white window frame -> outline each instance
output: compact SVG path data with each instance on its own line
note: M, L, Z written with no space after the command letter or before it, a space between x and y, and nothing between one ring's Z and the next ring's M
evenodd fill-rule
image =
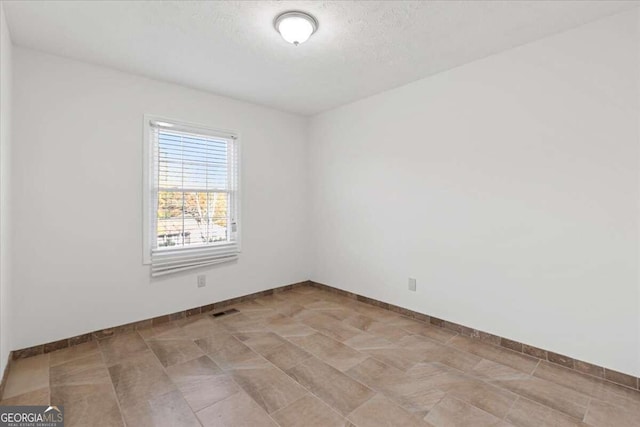
M155 193L153 172L155 164L151 127L153 123L161 122L168 123L179 129L197 134L210 135L234 140L236 157L236 172L235 217L236 221L235 242L238 254L241 252L241 202L242 198L241 183L241 151L240 136L238 132L190 122L145 113L143 123L143 212L143 265L152 265L152 237L156 240L156 218L151 218L152 213L151 206L156 199ZM220 245L212 244L207 246L214 248Z

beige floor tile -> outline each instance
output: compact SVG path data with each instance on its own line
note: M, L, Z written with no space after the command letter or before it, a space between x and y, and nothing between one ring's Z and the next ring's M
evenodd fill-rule
M585 425L581 421L524 398L519 398L509 412L505 419L509 422L518 427L584 427Z
M176 321L176 323L188 338L195 339L199 339L208 337L220 333L226 333L230 331L222 324L213 320L213 318L208 314L201 314L203 315L190 317Z
M295 298L287 298L285 303L284 301L276 310L280 313L285 314L294 318L295 319L305 315L314 311L304 306L310 301L316 300L314 298L302 297L297 297Z
M333 301L326 299L321 299L304 305L305 308L313 310L340 310L344 308L341 305Z
M50 368L50 382L51 386L67 385L96 384L110 384L110 379L109 374L101 356L99 353L94 353L85 357L56 365Z
M418 364L407 372L404 376L402 380L395 382L384 391L387 396L395 401L408 411L424 415L434 407L447 394L439 388L439 384L449 384L453 381L434 381L434 378L442 378L442 375L447 373L446 367L439 368L440 365L432 365Z
M185 331L178 326L177 322L168 322L155 326L151 326L143 328L137 330L138 334L145 340L154 339L180 339L185 338Z
M174 383L179 386L185 384L199 381L221 374L222 371L208 356L204 355L195 359L171 366L166 368L166 372Z
M385 395L407 410L423 417L437 404L445 397L446 393L439 389L418 381L414 381L409 377L390 386L385 392Z
M97 427L106 426L122 426L123 424L121 413L111 384L101 384L97 385L65 385L51 388L51 398L52 404L64 406L65 414L65 426L93 426Z
M402 338L396 345L400 348L419 348L424 350L424 357L422 360L426 362L438 362L463 371L469 370L476 366L482 359L482 357L447 346L434 341L432 339L417 335Z
M308 326L298 322L287 316L280 314L281 315L268 319L266 323L267 328L273 332L283 337L298 336L309 335L315 333L316 331Z
M153 339L146 341L149 347L160 361L162 365L166 367L197 358L203 354L202 350L190 339Z
M343 323L360 330L364 332L368 331L372 327L377 325L380 326L384 325L383 323L379 322L368 316L362 314L356 313L343 320Z
M431 350L440 348L445 347L445 345L435 340L425 336L421 335L413 334L406 336L395 342L395 345L402 348L419 348L425 350Z
M459 399L471 404L476 407L494 415L499 418L504 418L518 397L516 394L478 380L469 379L463 382L454 382L447 386L441 386L440 388L451 396Z
M13 397L9 397L5 399L0 401L0 406L25 405L48 405L51 403L50 396L50 392L48 387L44 387L39 389L15 396Z
M318 295L301 295L292 293L287 296L287 301L291 303L297 304L303 306L305 310L313 310L307 306L324 298Z
M184 363L172 366L166 369L167 373L171 379L178 387L191 408L195 411L197 411L237 393L240 389L230 375L223 373L212 360L205 356Z
M113 393L113 388L111 382L107 383L99 384L75 384L52 386L50 389L51 403L55 405L68 405L80 400L82 400L87 396L95 394L102 395L108 393Z
M321 334L317 333L316 334L299 337L290 337L289 341L339 370L344 371L364 360L369 357L340 342Z
M413 413L424 415L436 404L444 397L445 393L438 389L405 373L394 367L389 366L374 359L368 359L347 371L347 374L374 390L382 393L407 410Z
M327 336L339 341L345 341L359 334L361 331L345 324L338 320L326 314L319 312L311 312L311 313L301 317L300 321L306 325Z
M218 334L205 338L196 340L196 344L207 354L211 357L214 362L221 368L225 370L232 369L261 367L268 363L267 361L233 336L228 334Z
M5 399L41 389L49 386L49 353L28 358L16 360L12 363L5 387L4 393L2 397Z
M571 416L579 420L583 420L590 397L570 389L548 381L533 377L532 378L519 380L499 380L492 383L509 390L519 395Z
M511 392L483 381L461 371L452 368L441 363L422 363L411 369L407 374L412 380L410 384L415 387L420 386L440 390L452 397L458 398L500 418L503 418L516 400L518 396Z
M249 332L261 332L267 330L265 323L259 319L254 319L249 317L243 313L236 313L238 314L228 315L213 319L214 323L221 326L232 333Z
M273 332L250 332L248 333L244 333L234 334L234 336L246 345L258 353L262 354L265 351L283 344L288 341Z
M284 371L289 369L309 358L312 357L309 353L290 343L289 341L279 346L272 348L261 353L269 362Z
M305 320L316 317L320 315L324 316L328 319L330 319L333 321L337 321L337 320L325 315L319 311L303 308L302 310L289 316L296 321L301 322L306 324L307 322Z
M620 405L623 401L625 405L636 406L640 406L640 392L635 391L625 387L616 385L598 378L582 374L572 370L547 362L541 362L533 375L590 396L599 400L616 405Z
M187 403L178 391L172 391L167 393L158 395L140 402L132 406L122 406L122 412L127 426L144 427L174 427L178 426L183 427L199 427L200 425L195 415L191 410Z
M342 321L353 315L353 311L347 308L337 308L333 309L330 309L318 310L318 312L323 313L339 321Z
M449 330L431 325L423 322L415 321L414 325L404 325L400 327L414 334L423 336L437 341L441 343L445 343L452 339L457 333Z
M415 415L405 410L385 397L378 394L359 407L348 416L348 419L357 425L362 426L380 427L389 426L399 426L408 427L413 426L418 427L420 426L425 427L430 425Z
M354 302L349 305L353 310L359 313L381 322L386 323L393 320L397 319L398 314L392 312L387 310L364 303L360 302Z
M196 382L185 384L179 386L181 392L190 406L194 411L198 411L238 393L241 389L233 379L231 375L224 373Z
M406 373L417 381L422 381L433 385L445 391L453 390L463 384L473 384L477 383L488 384L468 374L437 362L422 363L415 366Z
M258 311L258 312L271 310L267 307L254 300L250 300L232 306L241 312L249 312L249 313Z
M109 368L109 373L117 396L122 408L137 405L137 404L162 395L174 390L175 386L164 371L160 363L149 349L145 352L136 354L128 357L120 363Z
M395 318L389 319L384 323L400 327L415 327L416 323L420 323L424 324L426 322L420 322L414 319L412 319L408 317L400 315L397 315Z
M522 372L496 362L484 359L483 359L468 372L472 375L485 380L498 380L521 379L525 379L529 378L529 375Z
M460 427L482 427L497 426L501 425L502 420L467 403L449 396L446 396L433 408L424 419L436 427L447 427L451 426Z
M625 405L624 407L614 405L597 400L591 400L589 408L584 420L586 424L596 427L637 427L640 423L640 405L636 406Z
M343 342L348 346L357 350L373 349L378 348L390 348L394 347L394 343L382 337L367 333L363 332Z
M98 345L96 341L89 341L89 342L59 350L50 353L50 366L55 366L67 362L85 357L94 354L99 353Z
M228 427L232 426L245 427L276 427L277 425L262 408L245 393L241 391L198 412L197 416L203 427Z
M480 341L458 335L452 338L447 344L459 350L468 352L489 360L497 362L528 374L531 374L538 364L539 360L535 358L500 347L484 343Z
M604 381L577 372L546 361L542 361L533 374L536 377L544 379L564 386L588 395L592 395L598 391Z
M375 324L370 327L367 331L369 334L377 336L385 339L392 342L396 342L405 337L411 335L411 333L397 326L381 323L383 324Z
M262 309L264 310L247 311L241 312L250 319L255 320L261 322L265 327L268 321L275 318L279 318L282 314L276 310L270 309Z
M291 377L329 405L345 416L351 412L371 397L375 392L336 369L314 357L311 357L288 371L287 372Z
M267 308L275 309L278 305L284 304L284 300L277 294L271 294L273 295L268 295L256 298L254 301L259 304Z
M255 369L244 369L234 370L231 374L236 383L264 409L269 413L271 413L283 408L291 403L307 394L306 390L280 370L273 367L266 367Z
M111 366L125 359L137 354L149 350L145 342L137 332L130 332L124 334L116 335L112 337L98 341L99 347L104 357L105 362L107 366Z
M394 347L392 348L386 348L368 349L362 350L362 352L381 361L386 364L393 366L403 371L406 371L417 364L424 360L424 350L417 348L406 348Z
M315 396L309 394L297 400L286 407L272 414L272 418L282 427L344 427L349 426L349 422Z
M289 292L303 294L315 294L322 293L324 294L325 292L319 289L314 287L307 284L296 287ZM328 294L329 297L332 294Z
M395 367L391 366L372 358L368 358L346 371L345 373L373 390L384 393L394 385L401 382L407 378L404 372Z
M284 315L289 316L294 316L300 313L305 310L303 306L297 303L293 302L283 302L273 309Z

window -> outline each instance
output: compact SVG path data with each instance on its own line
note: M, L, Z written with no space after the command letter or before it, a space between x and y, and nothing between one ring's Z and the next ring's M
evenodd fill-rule
M237 136L231 132L218 131L145 115L145 200L144 261L151 265L151 276L157 276L237 259L239 251L239 161Z

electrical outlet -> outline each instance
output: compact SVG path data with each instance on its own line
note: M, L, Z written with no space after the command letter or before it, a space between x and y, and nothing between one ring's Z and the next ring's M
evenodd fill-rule
M408 283L408 289L415 292L416 290L416 279L414 278L409 278Z
M197 284L198 288L201 288L206 286L206 275L198 275L197 278Z

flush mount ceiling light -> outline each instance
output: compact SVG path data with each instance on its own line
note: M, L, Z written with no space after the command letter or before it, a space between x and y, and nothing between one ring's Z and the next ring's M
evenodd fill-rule
M290 11L281 14L275 18L274 23L275 28L287 42L297 45L306 41L318 28L318 22L314 17L306 13L299 11Z

